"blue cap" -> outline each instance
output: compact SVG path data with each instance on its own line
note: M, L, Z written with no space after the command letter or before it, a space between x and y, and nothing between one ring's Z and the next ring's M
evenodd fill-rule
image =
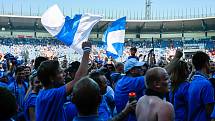
M125 63L124 67L124 71L127 72L134 67L137 67L142 66L146 63L144 62L140 62L136 59L135 58L132 58L128 59Z

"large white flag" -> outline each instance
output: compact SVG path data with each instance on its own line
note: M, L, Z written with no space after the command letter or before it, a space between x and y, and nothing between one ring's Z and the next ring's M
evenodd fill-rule
M84 41L87 41L91 31L95 24L101 20L102 16L98 15L86 14L76 14L73 19L72 19L68 16L65 17L57 5L55 5L51 7L42 15L41 22L42 24L49 33L56 38L61 41L68 46L72 46L72 48L76 50L78 53L82 53L82 51L81 46Z

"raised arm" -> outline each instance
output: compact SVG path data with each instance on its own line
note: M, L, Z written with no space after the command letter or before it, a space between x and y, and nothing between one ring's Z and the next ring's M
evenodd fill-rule
M72 80L68 83L66 85L67 94L71 93L72 92L72 88L73 86L78 80L87 75L88 71L88 67L89 57L91 50L91 43L89 42L83 42L82 46L83 52L83 56L79 67L75 75L74 80Z
M177 50L175 56L174 57L168 65L164 67L168 73L169 75L171 72L175 67L180 59L183 55L182 51L181 50Z

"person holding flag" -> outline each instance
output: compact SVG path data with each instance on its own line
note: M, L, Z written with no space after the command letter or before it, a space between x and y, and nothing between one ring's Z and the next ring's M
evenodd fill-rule
M91 31L95 24L101 20L102 16L98 15L86 14L76 14L72 20L69 16L67 16L65 17L57 5L54 5L48 9L42 16L41 18L41 22L44 27L52 36L61 41L65 44L65 45L70 46L77 52L80 54L84 53L83 52L81 46L83 42L87 41Z
M75 75L74 80L64 84L64 75L62 70L57 60L51 60L41 63L37 71L37 76L43 85L44 89L39 92L36 102L36 121L67 121L65 114L63 106L66 100L67 95L71 94L73 86L80 78L87 75L88 70L87 65L88 67L89 58L91 50L91 42L86 42L92 28L101 18L100 16L80 15L76 15L72 20L68 17L64 17L57 5L54 5L47 10L42 16L41 21L43 25L50 34L65 43L66 45L74 47L75 50L80 53L83 53L82 59L79 67ZM82 47L79 46L82 45Z

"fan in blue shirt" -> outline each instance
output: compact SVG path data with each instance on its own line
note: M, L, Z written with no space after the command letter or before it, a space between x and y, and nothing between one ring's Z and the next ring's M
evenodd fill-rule
M137 48L135 47L131 47L130 50L130 56L127 58L130 59L132 58L137 60L138 62L139 60L140 59L136 56Z
M64 73L61 69L58 61L54 60L45 61L41 63L37 71L37 75L38 79L42 82L44 88L45 89L40 91L36 100L36 120L39 121L65 121L67 120L65 114L65 112L63 106L66 100L66 95L71 94L73 86L79 79L87 74L88 70L87 66L88 66L90 50L89 48L91 48L91 43L89 42L83 42L82 45L83 51L84 51L81 63L78 70L75 75L75 78L65 85L64 84Z
M104 74L105 73L103 73L99 71L92 71L89 75L89 77L95 81L99 86L101 95L102 95L102 99L100 104L99 106L98 115L99 113L99 118L105 120L105 121L111 118L112 118L112 113L110 107L109 107L105 97L103 96L106 94L107 90L107 80Z
M208 75L210 71L209 60L210 59L208 55L205 53L200 51L195 53L192 59L192 62L194 66L197 71L193 77L188 90L188 121L209 121L211 120L210 117L214 107L214 90L212 85L209 81L208 78L207 74Z
M170 102L174 105L175 115L175 121L185 121L187 120L188 108L188 104L187 106L188 101L187 97L189 85L189 82L186 81L189 75L189 72L187 63L183 61L179 61L172 71L171 74L171 90L169 94L170 94Z
M37 78L37 74L36 70L33 74L32 72L32 76L31 74L29 78L30 84L30 86L25 98L24 103L24 114L26 121L35 121L36 119L35 115L35 111L36 99L39 92L42 87L41 83Z
M16 80L9 85L8 88L11 92L15 95L17 103L19 107L19 112L22 112L23 111L24 99L26 93L28 88L28 85L25 81L24 83L25 78L25 74L24 71L25 67L24 66L20 66L16 68L15 73L15 78Z
M128 101L128 94L131 92L135 92L137 96L137 100L144 94L145 86L144 77L139 74L142 72L142 68L141 68L145 63L137 61L136 59L132 58L130 59L128 59L125 64L124 70L126 74L126 75L121 78L116 84L115 89L115 97L114 95L116 107L117 111L117 113L119 113L125 108L126 104ZM131 113L128 118L127 120L130 121L136 121L136 118L135 113Z

